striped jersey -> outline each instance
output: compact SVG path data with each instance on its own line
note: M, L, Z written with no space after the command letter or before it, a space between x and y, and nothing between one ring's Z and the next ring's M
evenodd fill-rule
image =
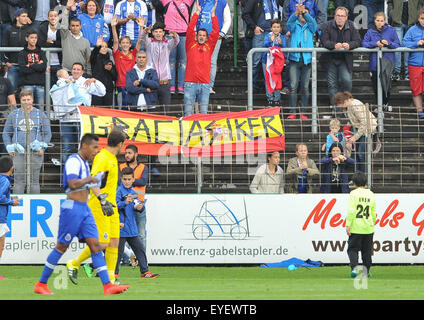
M126 19L132 13L136 18L143 17L147 18L148 14L147 7L144 1L136 0L132 2L125 0L119 2L116 6L115 11L116 16L120 19ZM129 36L131 40L137 40L139 35L139 25L133 20L129 20L129 21L121 25L120 32L120 37L125 36Z

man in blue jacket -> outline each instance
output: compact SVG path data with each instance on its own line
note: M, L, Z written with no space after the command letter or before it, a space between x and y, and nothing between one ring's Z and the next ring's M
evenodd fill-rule
M116 201L120 217L120 239L118 249L118 263L121 259L127 242L133 251L139 263L141 275L141 278L157 278L160 274L155 274L149 271L147 260L144 247L140 238L134 213L135 210L142 211L145 204L138 200L138 195L132 187L134 180L134 172L131 167L127 167L122 170L121 177L121 183L118 187L116 197ZM119 274L119 263L116 264L115 274Z
M19 205L20 201L18 198L11 198L10 193L11 183L13 180L11 176L13 172L13 160L8 156L4 156L0 158L0 258L1 258L5 243L5 235L10 231L7 225L7 218L10 206L15 206ZM4 280L4 279L0 274L0 280Z
M423 78L424 74L424 51L419 51L417 52L411 52L408 61L408 67L410 79L410 85L412 93L413 102L417 110L418 115L420 119L424 119L424 114L422 104L423 99L422 94L424 91L424 82ZM411 27L407 32L402 41L402 46L413 49L424 48L424 7L419 12L418 23Z
M366 48L381 48L385 47L389 49L395 49L400 46L400 42L394 27L386 24L386 17L384 12L376 12L373 26L367 31L362 42L362 46ZM377 53L373 52L370 57L369 70L372 74L372 80L375 96L377 99ZM387 81L389 81L394 67L395 59L395 53L391 52L385 52L382 59L387 58L393 63L391 70L388 70L387 74L389 78ZM387 106L390 95L390 86L383 89L383 104Z
M147 65L148 58L145 51L138 51L136 58L136 65L126 75L126 86L128 94L128 104L131 106L143 107L144 106L151 106L156 104L157 98L156 90L159 88L159 79L156 70L148 66ZM138 108L130 108L130 110L135 110Z

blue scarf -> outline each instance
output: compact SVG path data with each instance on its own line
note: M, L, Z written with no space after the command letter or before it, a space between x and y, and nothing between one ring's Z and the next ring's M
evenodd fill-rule
M268 0L263 0L263 5L265 17L265 20L278 19L278 8L276 2L276 0L271 0L272 6L273 17L271 17L271 14L270 9L268 4Z

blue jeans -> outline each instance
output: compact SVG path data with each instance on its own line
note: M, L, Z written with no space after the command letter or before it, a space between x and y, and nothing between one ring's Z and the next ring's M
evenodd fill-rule
M367 165L366 160L367 140L365 135L363 135L356 141L355 146L356 150L355 154L355 158L356 172L360 171L361 172L365 173L367 172L366 167Z
M217 68L217 64L220 47L221 47L222 39L221 39L219 40L218 40L214 49L211 59L211 66L210 83L210 87L213 88L214 86L216 76Z
M305 108L308 104L310 94L309 93L309 87L311 71L311 64L306 65L302 62L297 62L292 60L289 65L290 79L290 84L291 90L289 96L290 110L290 114L296 113L297 100L297 96L298 88L301 93L301 101L300 105L302 114L306 112L306 108Z
M42 111L44 111L45 107L45 93L44 86L34 85L25 85L21 87L21 90L30 90L33 92L34 96L34 106L39 108Z
M127 95L128 95L126 87L116 87L118 92L118 95L121 94L122 99L121 103L119 103L118 96L116 96L116 105L123 106L127 107L128 105L127 99ZM127 108L122 108L122 109L126 110L130 110Z
M323 15L323 22L326 22L328 17L328 6L329 0L317 0L317 5L319 10Z
M333 99L334 95L338 92L343 91L347 91L352 92L352 74L350 73L345 61L343 60L333 60L328 64L327 77L328 87L330 102L332 105L334 104Z
M11 82L15 90L15 92L18 88L19 72L19 65L13 65L8 69L7 76L7 77Z
M265 78L264 83L265 81L265 87L267 100L270 102L272 101L275 102L280 102L281 96L280 92L279 90L275 90L271 93L269 93L268 88L266 82L266 76L264 76ZM262 63L263 69L262 67L264 75L266 74L266 64Z
M80 124L77 122L61 122L60 125L61 147L62 152L61 159L61 164L65 164L67 157L73 153L74 153L73 149L78 150L78 145L80 133Z
M139 237L143 245L143 249L146 250L146 234L147 236L146 227L146 209L144 208L142 212L134 210L134 213L138 231L139 233Z
M185 47L186 37L184 36L180 36L180 41L177 46L170 53L169 60L171 75L170 86L177 87L184 87L185 72L187 60Z
M201 83L185 82L184 87L184 116L188 116L194 113L194 106L197 99L199 106L199 112L207 114L208 110L209 99L210 91L210 83Z
M369 29L374 23L374 17L375 13L380 12L384 12L384 1L372 0L362 0L362 4L367 8L367 24Z
M394 72L397 73L401 73L402 61L402 52L395 52L395 61ZM406 33L408 29L408 25L403 25L398 27L394 27L400 42L402 43L403 38ZM404 55L404 65L405 75L408 75L408 63L409 53L405 52Z
M259 87L257 81L259 74L259 72L263 70L262 69L260 65L262 61L262 53L255 53L253 56L253 64L252 62L253 70L253 75L252 73L253 79L253 89L258 91ZM255 34L252 40L252 48L263 48L264 40L266 32L263 32L257 35Z

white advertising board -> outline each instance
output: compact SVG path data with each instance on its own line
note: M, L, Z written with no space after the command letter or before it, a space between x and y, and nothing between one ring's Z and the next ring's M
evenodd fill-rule
M348 263L347 252L347 237L344 226L348 194L278 195L228 194L149 194L147 198L147 255L149 264L258 264L278 262L294 257L305 259L319 260L325 263ZM377 263L424 263L424 245L423 241L424 219L424 209L423 194L376 194L377 218L373 246L374 250L373 261ZM61 201L66 195L24 195L21 206L11 208L8 218L8 225L11 230L6 238L5 249L0 264L44 264L47 256L55 245L56 241ZM76 256L83 246L75 238L68 251L60 262Z

